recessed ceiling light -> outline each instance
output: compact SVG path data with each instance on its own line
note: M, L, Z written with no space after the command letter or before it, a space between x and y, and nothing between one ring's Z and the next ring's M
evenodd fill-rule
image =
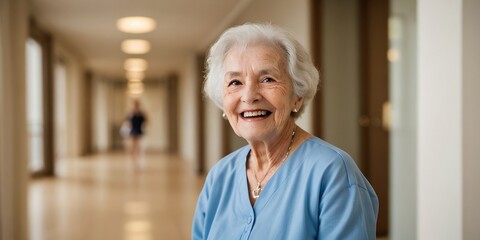
M117 28L121 31L129 33L144 33L152 31L156 26L156 21L151 18L145 17L141 17L138 16L134 17L127 17L121 18L117 20Z
M142 79L130 78L132 79L128 79L128 83L133 83L142 82Z
M147 69L148 65L146 60L139 58L128 58L130 59L126 59L124 65L125 70L135 72L144 71Z
M150 49L150 44L148 41L140 39L127 39L129 40L124 40L121 45L121 47L122 51L128 54L142 54L147 53Z
M128 82L128 93L132 95L138 95L143 93L144 91L144 86L142 82Z
M134 80L141 81L143 78L144 80L145 75L143 71L127 71L126 76L127 79L131 81L136 81Z

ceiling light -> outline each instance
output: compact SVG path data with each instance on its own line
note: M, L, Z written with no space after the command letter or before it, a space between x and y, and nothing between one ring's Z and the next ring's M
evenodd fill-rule
M143 71L127 71L126 76L127 79L131 81L136 81L134 80L142 81L140 80L144 79L145 75Z
M152 18L144 17L140 17L136 16L138 17L127 17L121 18L117 20L117 28L121 31L129 33L144 33L152 31L156 26L156 22Z
M138 78L129 78L128 81L128 83L142 82L142 79Z
M129 40L124 40L121 45L121 47L122 51L128 54L142 54L147 53L150 49L150 44L148 41L140 39L127 39Z
M144 86L142 82L128 82L128 93L131 95L138 95L142 94L144 90Z
M148 65L146 60L139 58L128 58L130 59L126 59L124 65L125 70L135 72L141 71L145 71L146 70Z

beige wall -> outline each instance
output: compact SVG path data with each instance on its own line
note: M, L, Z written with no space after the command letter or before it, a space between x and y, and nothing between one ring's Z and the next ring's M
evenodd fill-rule
M185 61L184 68L180 74L179 93L180 91L179 118L179 129L180 139L179 148L181 156L188 161L195 162L198 158L198 154L197 147L198 143L197 136L198 129L200 126L198 125L199 121L197 111L197 100L200 93L198 89L202 81L198 79L197 68L197 60L195 54L190 54Z
M65 64L67 77L66 86L66 115L67 113L66 122L66 148L64 152L67 157L81 156L87 148L85 145L86 130L83 116L84 116L86 111L85 98L85 91L87 91L85 83L85 70L83 56L74 50L75 48L71 47L68 42L65 41L59 37L54 35L54 57L63 59Z
M66 112L68 108L66 104L67 93L66 90L67 76L66 67L62 60L58 59L53 60L55 62L53 79L54 93L54 107L54 139L55 143L54 148L54 156L61 158L63 158L67 156L66 148L68 135L67 134L67 116Z
M109 151L111 144L111 139L109 136L109 116L112 114L109 114L108 100L109 98L109 88L108 79L104 79L95 75L93 83L93 90L92 98L93 96L92 117L92 126L93 150L99 152Z
M27 185L28 177L27 164L28 160L27 153L28 152L26 127L25 78L25 46L28 33L28 8L25 0L1 0L0 5L0 111L3 115L0 119L0 239L11 239L26 240L28 236L27 213Z
M123 140L120 134L120 127L122 123L125 118L127 112L127 108L130 110L131 104L127 102L126 97L126 93L125 82L117 81L108 78L107 83L107 95L100 101L103 101L107 108L106 112L99 114L107 114L107 120L108 126L106 130L105 128L109 141L108 150L120 150L123 146Z
M308 50L310 49L310 15L309 2L311 1L305 0L263 0L259 1L253 1L243 11L234 22L235 25L250 22L271 23L280 26L293 33L301 44Z
M206 119L205 124L205 130L206 135L204 139L207 140L206 143L206 168L209 169L222 157L222 148L221 150L222 142L222 126L226 120L222 118L222 113L218 107L210 101L208 101L205 108L206 109L205 114Z
M323 51L322 60L323 68L321 72L322 87L324 99L323 106L324 104L324 138L329 142L345 150L356 160L360 160L360 149L359 142L360 136L358 123L360 103L359 87L360 71L358 37L358 1L340 0L324 1L322 12L323 18Z

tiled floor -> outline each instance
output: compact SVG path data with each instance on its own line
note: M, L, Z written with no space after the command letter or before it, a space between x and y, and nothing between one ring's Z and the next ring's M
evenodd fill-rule
M48 178L32 179L29 191L29 219L31 240L159 240L163 239L174 240L190 239L191 223L196 201L204 181L204 177L200 177L195 175L188 163L174 156L159 154L150 154L145 156L140 170L136 169L128 157L122 153L115 153L75 159L67 159L57 162L57 178ZM378 238L384 240L388 238Z
M196 176L186 162L176 157L159 154L151 154L144 157L143 167L137 171L124 153L116 153L76 159L65 159L57 163L58 177L54 178L32 179L29 191L29 219L31 240L144 240L171 239L190 239L191 222L197 197L205 178Z

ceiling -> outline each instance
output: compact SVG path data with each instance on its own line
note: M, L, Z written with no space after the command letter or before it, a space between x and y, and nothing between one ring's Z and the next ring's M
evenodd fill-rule
M97 74L112 78L125 78L125 71L123 65L125 59L131 57L142 57L148 61L148 68L146 72L146 78L158 78L169 72L177 70L178 66L184 64L185 58L193 52L204 52L220 33L250 4L251 0L31 0L33 16L40 26L54 35L54 39L62 41L70 49L83 57L88 68ZM130 34L121 32L115 28L117 19L128 16L144 16L156 19L157 25L153 32L141 34ZM122 41L130 38L138 38L148 40L151 45L151 52L141 55L131 55L123 53L120 48Z

